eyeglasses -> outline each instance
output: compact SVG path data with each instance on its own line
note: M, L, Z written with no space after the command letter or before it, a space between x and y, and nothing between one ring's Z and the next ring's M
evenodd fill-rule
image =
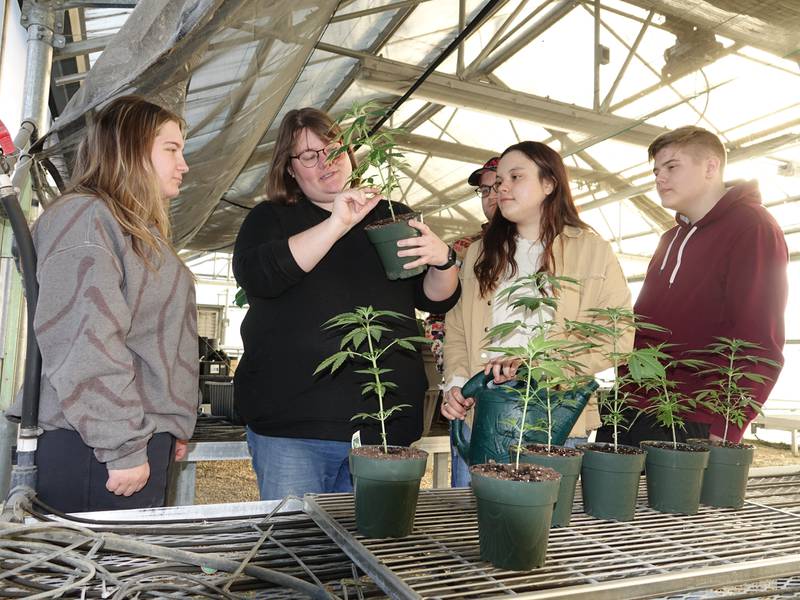
M290 155L289 159L298 159L303 167L312 168L318 165L320 158L320 154L323 152L326 158L329 156L341 147L341 142L332 142L320 150L307 149L297 155Z
M494 192L497 193L501 184L500 182L496 182L496 183L490 186L486 185L479 186L474 190L476 194L479 198L483 198L488 197L490 193Z

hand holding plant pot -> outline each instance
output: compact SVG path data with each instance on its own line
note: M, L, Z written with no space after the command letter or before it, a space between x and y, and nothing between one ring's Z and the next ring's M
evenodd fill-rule
M705 442L710 450L709 463L704 475L701 499L701 503L712 506L739 508L743 506L749 469L753 456L754 448L751 444L734 443L729 440L730 425L734 425L740 429L748 423L750 414L761 412L761 407L754 399L753 390L747 383L761 384L770 379L752 369L762 364L780 369L779 363L751 353L762 349L760 345L737 339L718 337L717 341L693 353L707 357L698 367L698 376L711 377L709 384L695 396L695 401L713 413L722 416L725 424L721 441Z
M386 110L374 101L363 103L354 103L351 109L336 122L343 129L340 138L341 146L328 155L327 160L332 161L342 154L352 150L361 154L358 166L352 172L348 185L366 185L375 187L382 196L388 199L391 218L371 224L365 229L370 240L374 245L381 259L389 279L402 279L418 275L424 271L424 263L406 270L404 264L415 262L419 255L406 253L398 257L398 241L420 236L420 230L410 225L409 220L421 221L418 213L397 213L391 198L393 193L400 188L398 171L407 166L401 153L396 150L396 136L404 131L399 128L383 128L377 131L372 131L372 124L385 114Z
M353 312L338 314L323 325L325 329L341 329L345 331L340 344L340 350L320 363L314 374L330 369L333 373L347 362L352 360L366 365L355 372L365 374L362 395L373 396L377 399L378 411L374 413L358 413L353 419L375 420L380 423L382 445L353 448L350 455L350 466L354 481L356 520L358 531L368 537L405 537L412 529L420 482L426 466L427 454L422 450L390 446L386 436L386 420L408 405L387 406L387 397L398 386L384 377L392 370L380 366L382 357L388 352L397 350L416 351L416 344L431 343L422 336L391 338L387 321L410 318L400 313L386 310L380 311L369 307L357 307Z

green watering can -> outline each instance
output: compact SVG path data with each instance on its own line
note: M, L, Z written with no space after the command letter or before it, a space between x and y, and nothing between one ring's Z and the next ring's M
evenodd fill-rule
M493 375L480 372L471 378L462 388L464 398L475 397L474 416L470 442L464 439L463 430L464 420L451 421L451 439L459 454L469 465L480 464L492 460L502 464L510 462L509 448L518 442L519 429L511 423L519 423L523 411L517 396L505 387L523 385L516 381L499 386L490 385ZM553 413L552 444L562 446L598 384L594 379L585 385L569 392L559 392L558 405ZM547 418L545 409L538 402L529 404L526 421L529 425L538 425ZM528 430L523 437L524 443L547 443L547 436L545 431Z

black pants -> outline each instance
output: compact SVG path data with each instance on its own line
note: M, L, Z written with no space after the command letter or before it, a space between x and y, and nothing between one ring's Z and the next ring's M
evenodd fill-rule
M150 476L145 486L139 491L128 497L113 494L106 489L108 474L106 464L98 461L94 455L93 449L86 445L76 431L58 429L44 432L39 438L36 458L38 479L37 484L37 496L41 501L62 512L78 512L144 508L164 506L167 486L167 474L174 450L174 437L168 433L156 433L150 440L147 448Z
M640 414L629 430L618 429L618 443L625 445L638 447L641 441L651 440L660 441L672 441L672 430L659 425L652 415ZM684 429L676 428L676 438L678 442L684 442L688 439L695 438L708 439L710 426L708 424L686 421ZM613 442L613 426L603 426L597 430L595 442Z

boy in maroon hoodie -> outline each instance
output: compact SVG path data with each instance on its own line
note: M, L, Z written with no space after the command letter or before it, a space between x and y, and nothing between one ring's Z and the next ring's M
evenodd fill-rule
M704 347L720 336L758 343L763 348L757 353L783 365L784 315L787 299L787 273L788 251L783 233L775 220L763 206L756 182L748 182L728 188L722 182L727 153L717 136L699 127L687 126L663 134L654 140L648 149L649 158L653 160L657 191L664 207L676 211L677 226L664 234L648 267L646 278L633 310L645 320L667 329L664 333L645 331L637 333L634 347L641 348L665 342L672 345L667 350L676 358L699 358L690 352ZM687 428L679 433L683 439L697 437L719 440L723 434L724 419L699 406L691 412L683 413ZM671 439L671 432L658 426L650 415L641 415L620 442L633 445L647 439ZM677 368L668 373L685 397L691 397L708 383L692 369ZM779 368L758 364L747 368L768 378L764 384L750 383L755 401L760 405L765 402L780 372ZM739 442L746 424L741 428L733 426L728 430L728 441ZM611 441L610 433L605 427L598 431L598 441ZM747 413L747 423L757 415L752 410Z

